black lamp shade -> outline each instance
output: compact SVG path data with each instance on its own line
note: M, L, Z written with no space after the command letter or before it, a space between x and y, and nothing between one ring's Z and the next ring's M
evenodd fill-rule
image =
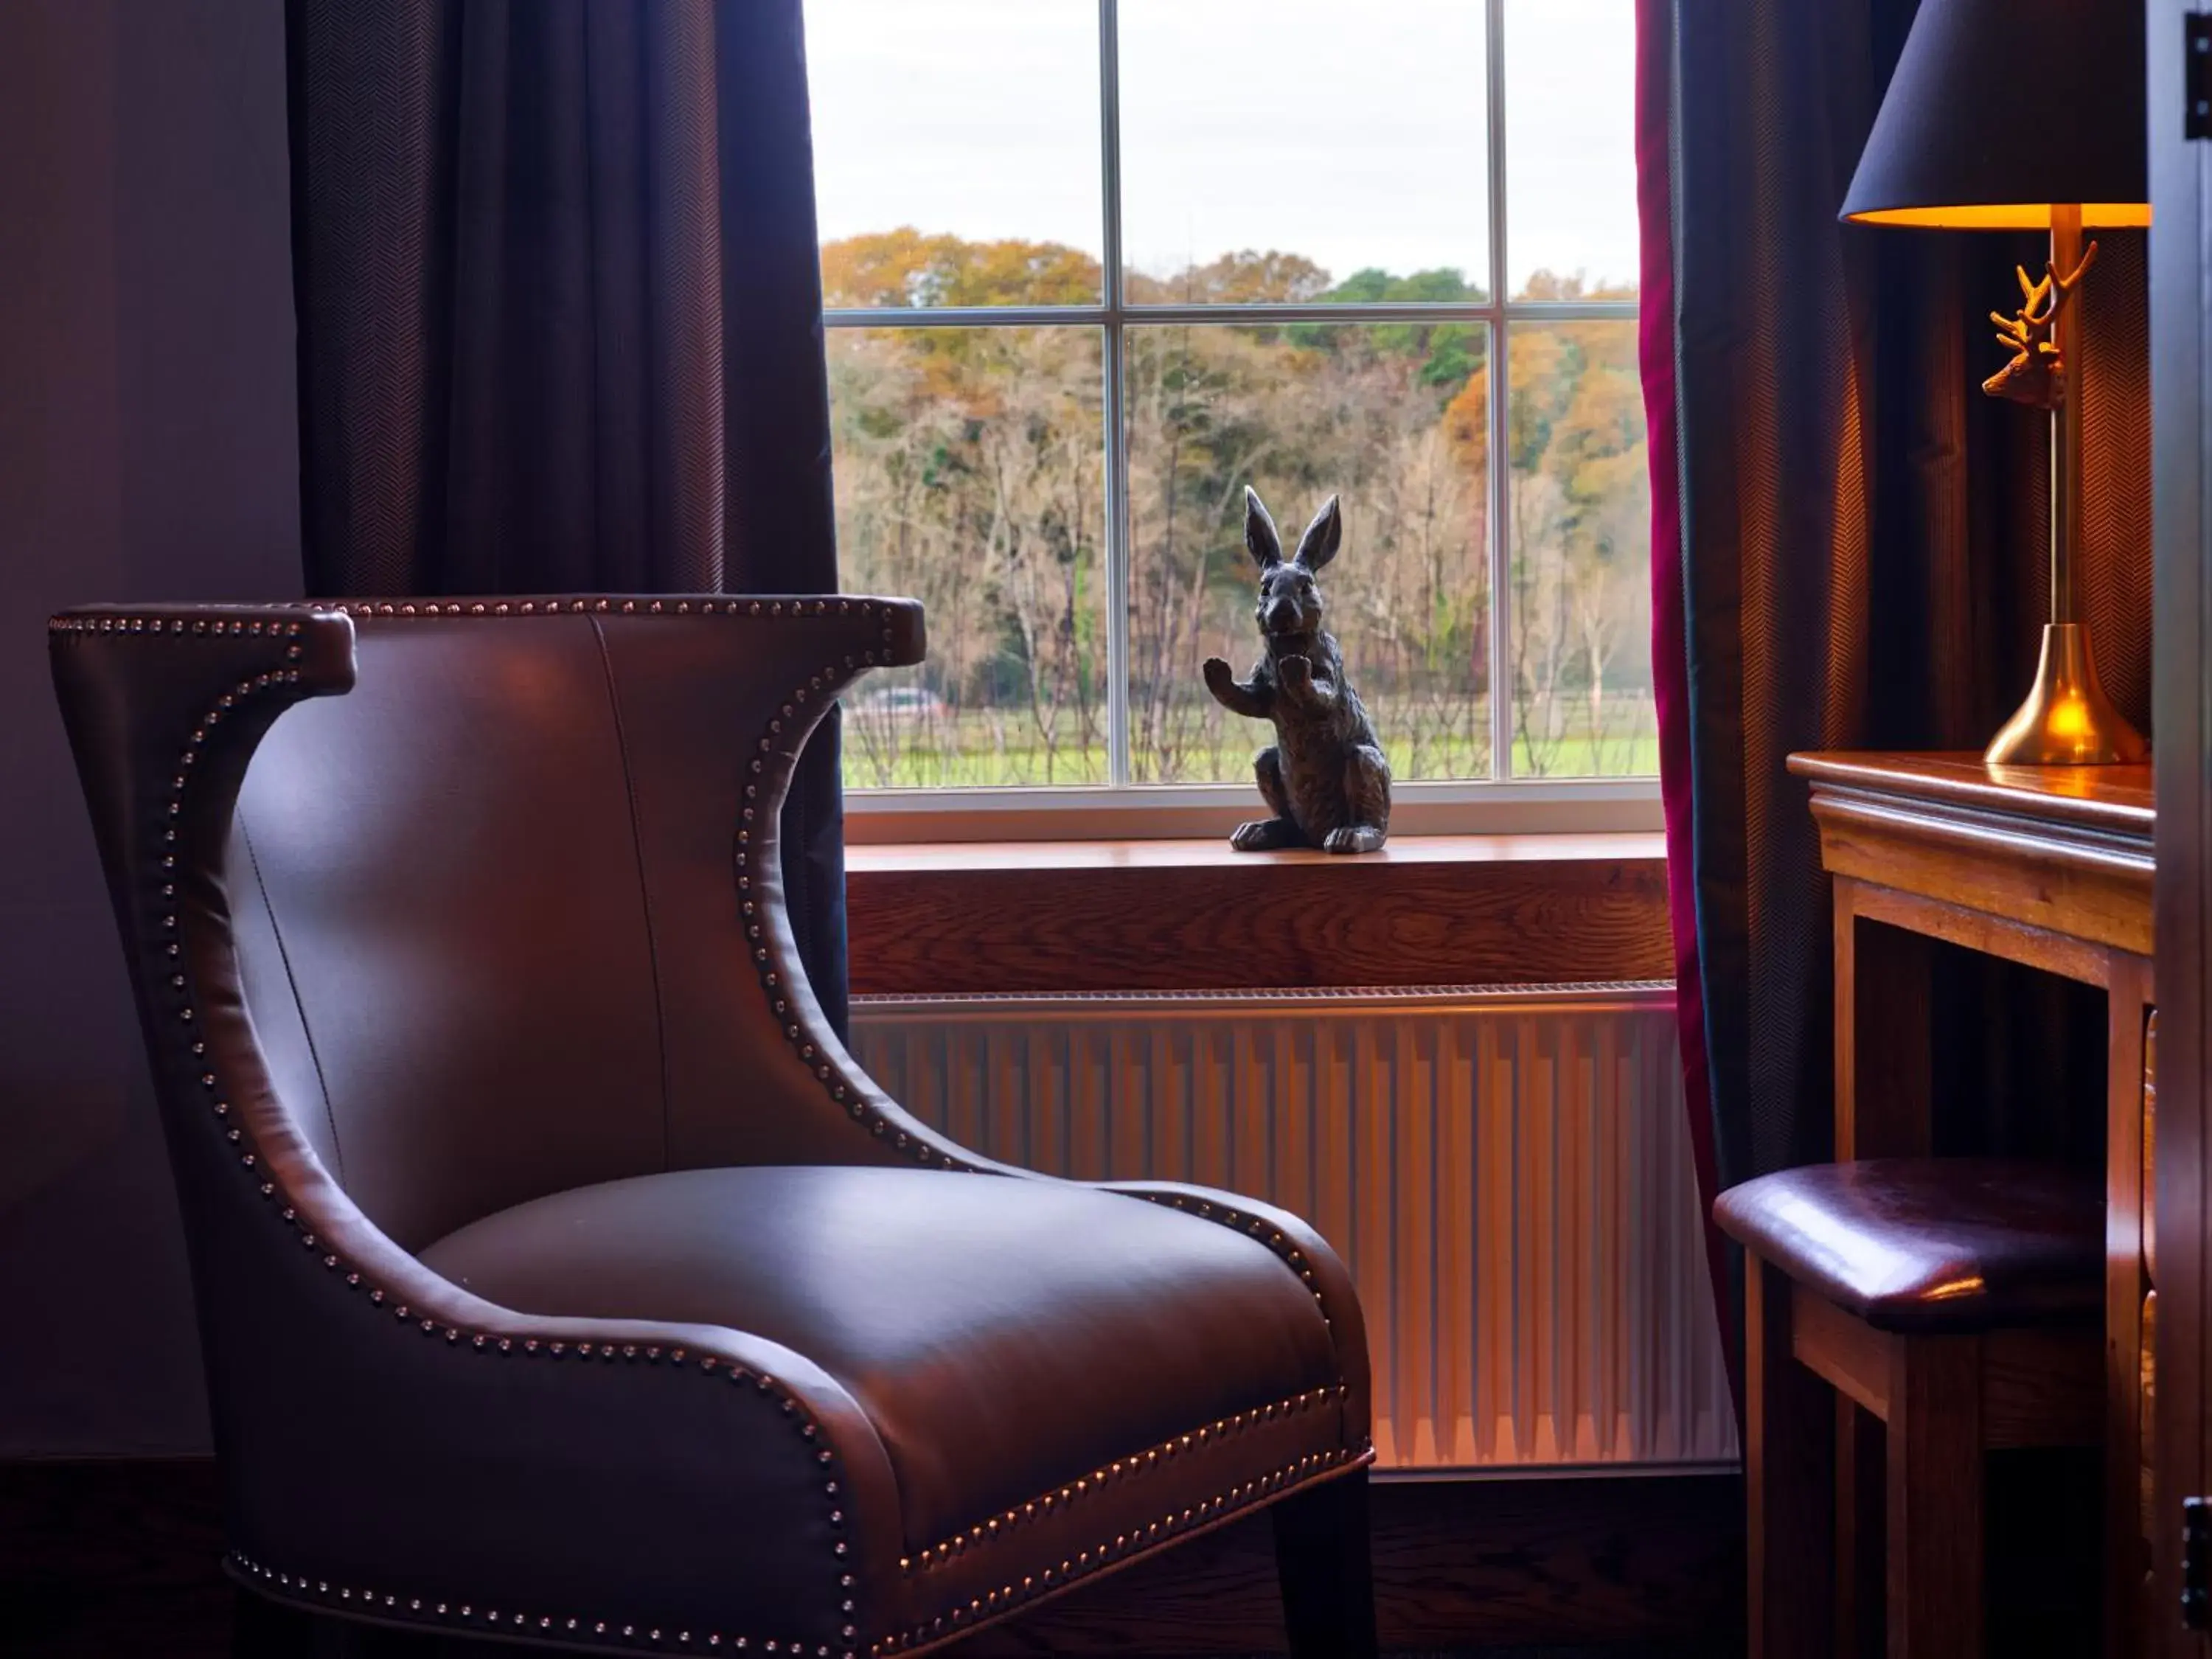
M1923 0L1841 210L1844 219L1930 228L2044 228L2052 204L2081 205L2087 227L2148 224L2143 9L2137 0Z

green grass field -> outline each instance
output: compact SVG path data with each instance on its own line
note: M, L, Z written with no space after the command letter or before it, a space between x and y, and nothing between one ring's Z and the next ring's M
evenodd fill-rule
M974 787L1072 787L1106 782L1108 763L1103 729L1088 743L1064 739L1050 752L1020 711L1006 711L994 720L987 711L964 710L956 717L890 719L865 713L848 714L843 775L848 788L944 788ZM1512 771L1516 780L1650 776L1658 770L1657 743L1649 698L1624 698L1608 708L1604 736L1595 738L1584 725L1534 749L1523 739L1515 744ZM1230 722L1199 731L1176 767L1167 774L1140 748L1136 756L1137 782L1249 784L1251 757L1268 738L1258 723ZM1373 711L1398 781L1479 779L1491 775L1489 747L1462 731L1402 736L1386 708Z

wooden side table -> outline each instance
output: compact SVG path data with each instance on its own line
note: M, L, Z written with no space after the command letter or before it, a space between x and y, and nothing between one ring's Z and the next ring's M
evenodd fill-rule
M1929 961L1923 939L1936 939L2101 988L2107 994L2106 1348L2106 1652L2114 1659L2136 1652L2147 1556L2138 1524L2146 1261L2144 1034L2153 990L2154 795L2150 768L1991 768L1973 753L1828 752L1792 756L1790 771L1808 780L1825 866L1833 878L1835 975L1835 1158L1926 1156L1930 1150ZM1872 1425L1846 1400L1838 1408L1838 1503L1848 1507L1881 1499L1865 1490ZM1870 1564L1840 1561L1847 1583ZM1859 930L1862 919L1899 931Z

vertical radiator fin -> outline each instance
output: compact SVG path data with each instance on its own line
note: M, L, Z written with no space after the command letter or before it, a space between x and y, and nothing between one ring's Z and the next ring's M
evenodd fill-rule
M853 1052L884 1087L923 1120L995 1158L1077 1179L1185 1179L1266 1199L1308 1218L1347 1258L1370 1321L1379 1461L1400 1468L1723 1462L1737 1455L1735 1421L1711 1293L1668 987L1517 992L855 1000Z

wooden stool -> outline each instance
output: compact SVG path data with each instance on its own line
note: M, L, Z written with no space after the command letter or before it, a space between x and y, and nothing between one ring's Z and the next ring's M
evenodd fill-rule
M1896 1159L1806 1167L1756 1179L1721 1194L1714 1211L1719 1226L1747 1249L1746 1427L1751 1653L1754 1659L1812 1659L1856 1629L1856 1447L1835 1434L1841 1412L1815 1377L1886 1425L1887 1654L1893 1659L1968 1659L1983 1652L1983 1454L1987 1449L2100 1444L2103 1438L2104 1207L2099 1182L2046 1166L1986 1160Z

